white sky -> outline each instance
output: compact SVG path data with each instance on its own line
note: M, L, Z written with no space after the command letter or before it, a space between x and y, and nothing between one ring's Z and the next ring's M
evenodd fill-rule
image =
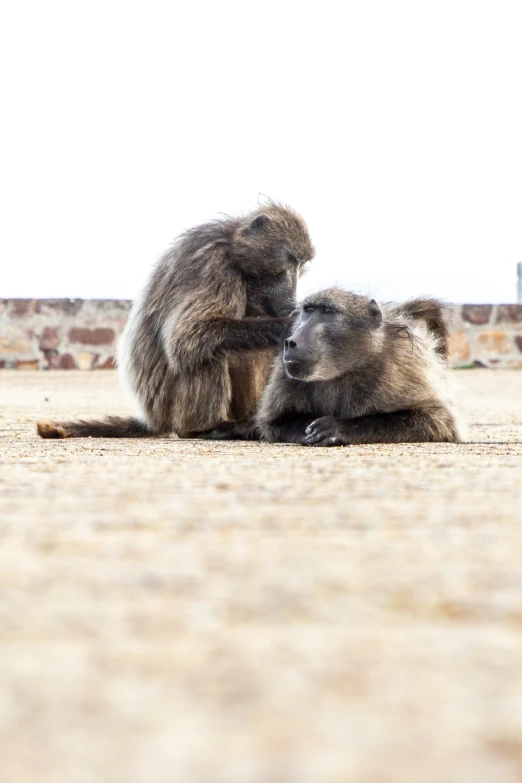
M439 295L450 301L515 301L517 261L522 259L522 2L445 0L327 2L166 2L18 0L4 4L0 19L1 120L0 125L0 297L134 297L153 262L181 230L225 212L234 213L256 207L259 192L293 205L307 220L318 255L303 283L301 293L337 282L388 300L422 293Z

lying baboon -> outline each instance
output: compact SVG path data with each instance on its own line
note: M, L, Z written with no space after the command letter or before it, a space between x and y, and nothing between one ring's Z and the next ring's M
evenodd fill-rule
M315 254L305 223L293 210L275 203L244 217L217 220L188 230L161 259L153 271L141 295L134 304L122 338L118 359L119 369L137 404L139 417L111 416L102 421L38 422L37 429L41 437L142 437L175 433L182 437L213 437L248 437L253 428L249 418L268 379L273 359L291 322L290 314L295 305L296 283L305 263Z
M275 362L271 378L260 400L257 422L262 438L274 442L293 442L312 446L435 441L460 442L464 437L461 425L452 407L448 388L447 343L448 334L440 302L427 298L415 299L399 305L386 304L382 308L373 300L335 287L307 297L302 305L291 335L285 341L282 359Z

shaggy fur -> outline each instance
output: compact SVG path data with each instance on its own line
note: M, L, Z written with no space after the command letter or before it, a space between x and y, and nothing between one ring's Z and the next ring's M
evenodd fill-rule
M396 307L395 310L396 315L402 314L406 319L411 318L418 320L424 321L429 330L438 338L435 350L447 359L449 352L449 332L448 325L444 317L441 301L427 297L419 297L421 298L412 299L403 304Z
M218 220L187 231L162 258L154 269L142 294L134 304L121 341L118 362L123 380L133 395L139 412L138 418L109 417L103 421L39 422L37 428L41 437L138 437L166 435L173 432L183 437L247 437L252 430L249 418L268 379L271 365L283 335L291 322L289 315L294 307L297 278L314 253L305 223L292 209L271 202L265 207L245 217Z
M439 441L459 442L465 436L450 399L447 360L447 331L440 302L430 299L416 299L400 305L385 305L381 308L372 300L335 288L308 297L304 302L292 334L286 341L283 356L275 362L271 378L261 398L257 418L258 426L263 439L317 446L358 444Z

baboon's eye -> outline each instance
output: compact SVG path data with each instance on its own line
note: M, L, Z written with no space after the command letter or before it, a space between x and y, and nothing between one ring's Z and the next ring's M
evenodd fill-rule
M315 309L316 308L312 305L306 305L303 307L303 311L308 313L312 313Z
M336 312L336 310L330 306L324 305L322 308L322 312L326 314L331 314Z

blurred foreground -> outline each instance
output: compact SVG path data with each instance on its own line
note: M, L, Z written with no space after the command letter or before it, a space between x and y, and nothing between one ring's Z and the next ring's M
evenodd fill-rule
M120 413L126 410L113 373L3 371L0 377L0 777L3 783L370 783L510 782L522 779L522 497L522 372L468 370L455 375L473 443L309 449L294 446L166 440L102 441L41 441L34 435L35 418Z

